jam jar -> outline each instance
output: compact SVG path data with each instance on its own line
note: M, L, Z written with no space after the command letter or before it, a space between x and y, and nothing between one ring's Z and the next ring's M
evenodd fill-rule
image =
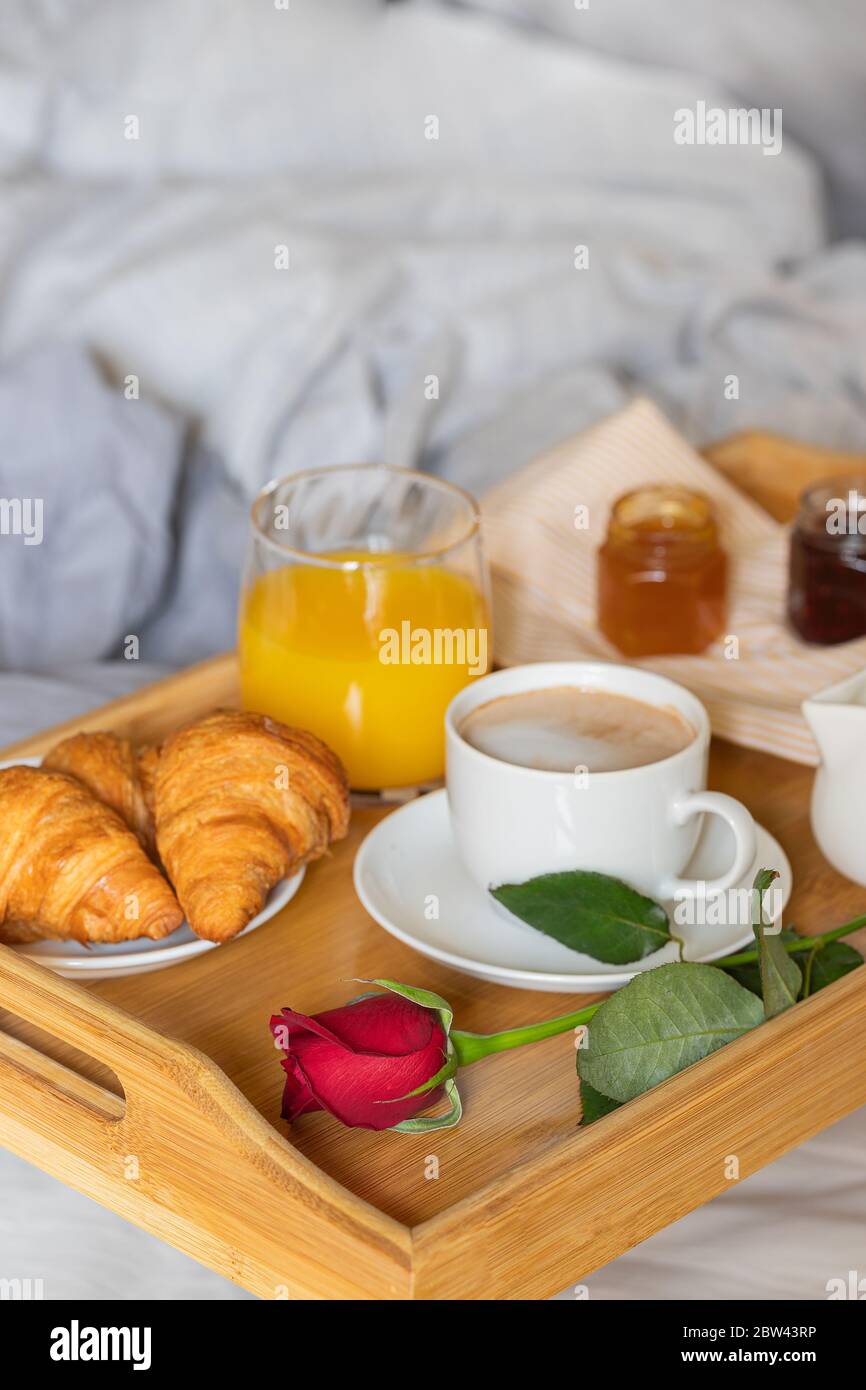
M628 492L616 501L611 512L606 539L598 554L598 623L605 636L627 657L680 653L698 654L723 633L726 621L727 557L720 543L717 523L710 499L682 487L659 485Z
M801 497L799 513L791 535L789 568L788 613L790 624L806 642L827 645L839 643L866 635L866 475L831 478L808 489Z

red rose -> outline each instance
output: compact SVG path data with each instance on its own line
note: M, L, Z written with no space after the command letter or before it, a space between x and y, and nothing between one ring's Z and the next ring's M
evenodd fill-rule
M546 1022L487 1034L452 1029L453 1011L449 1003L431 990L385 979L364 982L382 987L390 993L365 995L338 1009L308 1017L286 1008L269 1021L277 1044L286 1054L282 1064L286 1075L281 1116L290 1122L306 1112L325 1110L346 1125L377 1130L394 1129L404 1133L430 1132L459 1124L463 1108L455 1080L457 1070L493 1053L504 1051L586 1024L600 1006L594 1005ZM432 1116L418 1113L447 1098L447 1109Z
M369 995L342 1007L310 1017L285 1008L269 1022L273 1035L286 1054L282 1062L286 1075L281 1116L290 1122L309 1111L326 1110L346 1125L382 1131L411 1118L443 1097L445 1077L434 1087L412 1096L408 1095L441 1073L449 1058L448 1025L437 1007L424 1006L398 993ZM402 991L406 987L375 981Z

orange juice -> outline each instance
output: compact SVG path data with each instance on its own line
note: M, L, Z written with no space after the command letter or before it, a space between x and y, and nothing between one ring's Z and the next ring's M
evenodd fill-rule
M453 695L488 668L488 611L480 590L466 576L404 554L371 555L365 552L341 552L316 558L339 562L360 561L355 567L309 563L288 565L257 577L246 590L241 603L239 649L243 705L318 734L341 756L353 788L401 787L438 779L444 772L444 712Z

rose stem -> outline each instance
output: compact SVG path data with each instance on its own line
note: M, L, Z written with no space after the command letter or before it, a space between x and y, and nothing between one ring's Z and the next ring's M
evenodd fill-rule
M524 1026L486 1035L458 1030L452 1031L450 1036L456 1052L459 1066L466 1066L489 1054L514 1048L565 1032L575 1027L588 1023L601 1004L594 1004L570 1014L554 1018L537 1024Z
M866 915L862 915L839 927L821 935L803 936L796 941L782 943L788 953L796 953L812 949L819 949L833 941L866 926ZM749 950L715 960L710 964L723 968L758 962L758 950Z
M557 1017L537 1024L514 1028L491 1034L479 1034L455 1029L450 1035L460 1068L491 1054L507 1050L563 1033L571 1029L588 1023L601 1005L596 1003L570 1014ZM783 943L789 953L816 950L831 942L866 926L866 914L822 935L804 936L797 941ZM758 962L758 950L749 950L713 961L711 965L721 968Z

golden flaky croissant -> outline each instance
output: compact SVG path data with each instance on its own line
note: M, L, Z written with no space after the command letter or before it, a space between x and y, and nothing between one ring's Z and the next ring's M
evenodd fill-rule
M158 746L153 745L140 748L136 754L136 769L148 818L148 827L155 844L155 784L156 768L160 754L160 750Z
M155 832L153 812L153 778L158 749L146 748L136 751L132 743L109 732L95 732L75 735L56 745L43 757L42 768L69 774L78 779L100 800L117 812L152 857L155 853Z
M119 816L72 776L25 765L0 770L0 940L21 941L45 937L74 939L80 942L117 942L145 936L158 940L179 927L184 916L172 889Z
M155 805L157 849L193 932L217 943L235 936L262 909L269 891L278 881L324 853L330 841L344 837L350 819L346 776L338 757L314 735L248 712L218 711L179 730L167 739L156 762Z

